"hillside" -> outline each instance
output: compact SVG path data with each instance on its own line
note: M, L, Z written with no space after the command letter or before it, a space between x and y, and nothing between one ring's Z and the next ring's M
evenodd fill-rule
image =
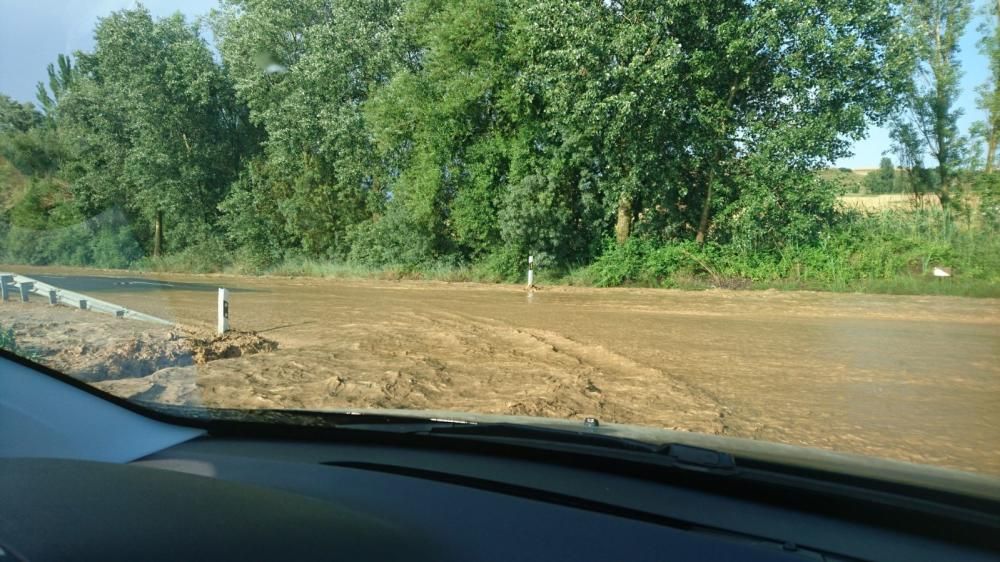
M0 155L0 211L5 211L12 207L15 202L22 196L27 186L28 182L24 175L4 158Z

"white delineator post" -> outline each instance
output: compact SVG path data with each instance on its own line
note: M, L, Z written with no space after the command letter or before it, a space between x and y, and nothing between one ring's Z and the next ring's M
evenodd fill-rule
M533 286L533 256L529 256L528 261L529 266L528 270L527 279L527 283L528 287Z
M219 288L218 297L218 333L221 335L229 330L229 309L228 290L223 288Z

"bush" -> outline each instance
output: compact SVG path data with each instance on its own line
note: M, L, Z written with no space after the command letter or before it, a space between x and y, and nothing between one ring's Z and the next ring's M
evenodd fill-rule
M748 254L761 253L770 254L786 246L814 245L836 218L836 196L840 193L837 185L814 174L794 170L758 159L747 163L748 173L739 175L734 180L738 197L718 214L714 228L714 239L737 253Z
M363 222L348 229L348 239L350 247L347 259L350 263L376 268L394 266L410 269L439 262L457 261L452 258L436 255L433 243L434 237L417 223L409 219L403 207L390 203L385 215L376 220Z
M285 259L295 244L285 227L285 220L280 211L278 203L279 195L273 192L262 165L252 161L247 169L233 185L228 196L219 206L222 213L219 222L228 239L237 250L236 261L251 271L261 271L280 263Z
M4 329L0 326L0 349L6 350L12 353L17 353L17 346L14 332L12 328Z
M36 352L27 349L18 345L15 335L14 330L10 328L5 329L0 325L0 349L4 350L8 352L28 359L34 361L38 361L39 357Z
M614 286L626 284L639 284L653 286L673 286L679 276L715 275L715 270L710 264L717 249L715 245L708 245L701 247L690 241L659 245L650 240L633 237L623 244L618 244L612 240L607 240L605 251L589 269L589 277L597 286Z
M58 218L56 212L44 215L45 221L28 223L34 228L8 223L0 227L4 249L0 255L6 261L36 265L95 266L105 268L126 268L142 256L142 251L131 229L120 213L108 212L96 217L67 224L68 219Z
M144 258L135 263L134 267L144 270L168 272L213 273L220 272L233 263L231 252L220 236L202 235L202 240L188 247L181 251L156 258L150 257Z
M767 251L742 251L735 245L706 244L702 248L691 242L657 244L651 240L635 237L620 245L609 240L604 252L584 273L574 276L600 286L614 286L632 284L655 286L689 285L693 279L721 287L772 286L776 285L838 290L872 286L873 282L912 279L930 280L929 272L935 265L953 266L960 280L990 284L1000 282L1000 241L990 230L956 223L949 212L936 209L920 211L887 211L877 215L847 214L821 232L814 242L787 245Z

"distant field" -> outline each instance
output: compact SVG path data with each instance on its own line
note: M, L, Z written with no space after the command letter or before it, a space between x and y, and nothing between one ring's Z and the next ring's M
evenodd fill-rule
M897 193L895 194L867 195L846 195L839 197L840 202L849 208L865 210L877 210L910 208L914 206L916 201L913 195ZM922 198L925 206L936 207L940 205L938 198L933 195L926 195Z

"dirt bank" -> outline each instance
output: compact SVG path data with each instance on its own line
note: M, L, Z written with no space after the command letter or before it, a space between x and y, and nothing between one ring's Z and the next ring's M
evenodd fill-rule
M173 285L171 290L114 289L94 296L206 329L214 318L214 286L230 287L232 325L276 341L279 349L243 357L172 366L147 377L99 382L100 387L126 396L211 406L317 408L379 407L459 410L569 417L596 416L604 420L757 438L1000 474L1000 308L1000 300L805 293L711 291L696 293L656 290L546 288L530 296L517 287L463 284L189 276L154 276Z

